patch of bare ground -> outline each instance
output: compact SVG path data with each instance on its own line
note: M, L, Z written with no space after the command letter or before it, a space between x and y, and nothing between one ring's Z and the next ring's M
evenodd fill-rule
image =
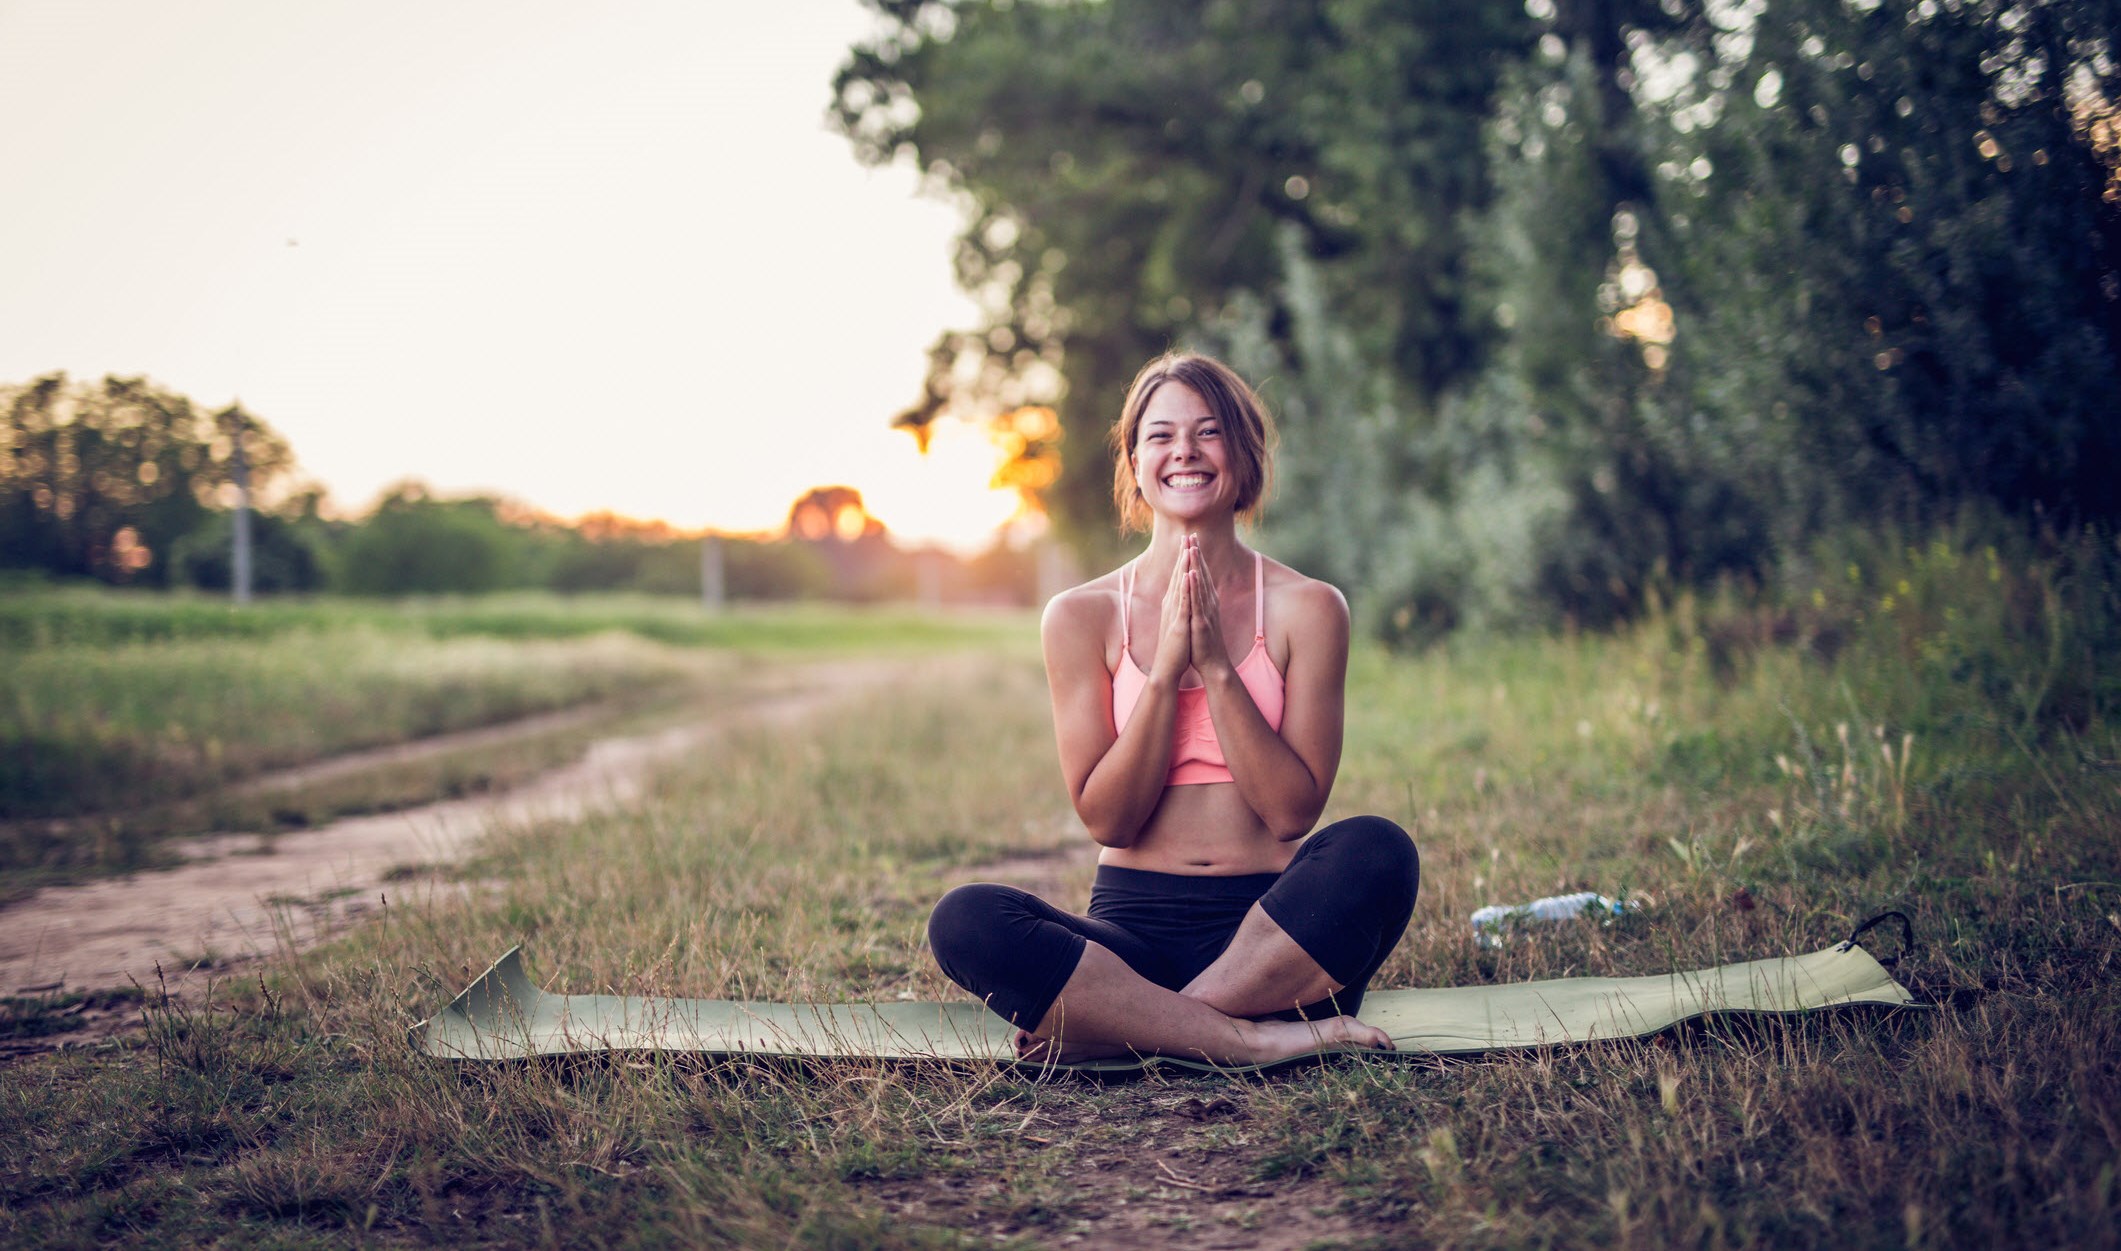
M1023 1118L1016 1141L1024 1151L1003 1174L949 1174L856 1183L865 1195L897 1216L956 1229L984 1240L1013 1238L1048 1247L1166 1248L1172 1251L1290 1251L1362 1237L1342 1209L1338 1185L1315 1172L1263 1178L1254 1138L1252 1113L1210 1084L1150 1078L1121 1089L1043 1089Z
M183 865L169 869L40 890L0 909L0 996L157 986L166 977L171 992L197 996L210 981L241 975L241 966L274 952L305 947L395 901L466 888L428 869L458 861L484 833L497 826L566 820L630 801L642 792L655 766L701 748L735 727L794 724L854 695L921 671L921 664L849 659L756 676L745 696L710 713L647 732L597 741L576 761L507 791L342 820L290 835L217 834L180 842ZM126 1026L138 1013L84 1014L80 1029L17 1040L26 1052L91 1041ZM276 779L259 779L246 785L271 786Z

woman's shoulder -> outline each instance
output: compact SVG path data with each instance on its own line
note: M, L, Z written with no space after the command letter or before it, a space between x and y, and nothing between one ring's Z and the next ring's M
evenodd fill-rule
M1271 558L1267 558L1265 564L1265 593L1270 614L1277 607L1300 612L1306 615L1321 614L1345 621L1349 612L1345 598L1337 587L1322 579L1312 577Z
M1042 631L1049 634L1056 630L1075 634L1091 629L1101 629L1107 623L1117 621L1122 608L1122 587L1120 570L1113 571L1057 593L1047 602L1042 615Z

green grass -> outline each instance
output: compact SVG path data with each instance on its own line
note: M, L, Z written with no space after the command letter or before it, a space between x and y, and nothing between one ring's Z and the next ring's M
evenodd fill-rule
M804 605L708 614L688 602L640 597L566 599L544 595L382 602L336 599L263 601L240 610L213 599L72 589L21 591L0 601L0 892L91 872L134 869L157 862L158 845L173 835L231 828L298 828L349 813L379 810L506 784L582 745L580 733L514 751L459 755L437 767L357 778L266 801L232 792L229 784L275 769L592 703L623 713L669 704L675 695L736 685L747 660L869 652L911 655L964 646L1023 650L1028 626L1023 614L925 614L903 609L840 613Z
M2116 630L2110 590L2053 563L2000 561L1992 583L1984 553L1891 550L1822 602L1689 601L1612 638L1465 641L1415 658L1357 651L1347 761L1331 814L1382 811L1415 829L1424 855L1421 906L1379 985L1464 984L1548 976L1636 974L1820 948L1881 908L1908 911L1922 943L1898 971L1939 1010L1701 1026L1652 1041L1453 1063L1350 1060L1255 1082L1161 1076L1109 1087L895 1064L697 1065L650 1059L487 1069L443 1067L408 1053L403 1034L513 941L527 943L536 976L566 990L798 998L951 996L921 943L927 904L983 861L1075 839L1054 763L1040 676L1017 644L953 681L931 677L809 726L734 735L709 759L672 770L642 803L580 821L498 832L469 872L492 888L408 908L203 1003L148 1001L144 1032L102 1052L54 1055L11 1069L0 1086L0 1242L37 1246L120 1239L255 1245L639 1246L1215 1245L1264 1235L1328 1246L2113 1245L2121 1149L2121 731L2107 669ZM1583 887L1647 892L1652 906L1609 927L1573 922L1481 949L1465 920L1475 906ZM1087 870L1058 872L1059 902L1079 907Z
M256 639L366 627L396 635L411 634L435 638L568 639L618 631L656 642L761 654L917 650L976 645L1022 648L1026 613L1000 610L927 611L900 604L861 608L808 603L740 605L712 614L690 600L634 594L567 596L527 593L381 600L334 597L279 597L235 609L227 600L188 593L132 593L80 587L10 591L0 602L0 654L49 646L125 644L208 638Z

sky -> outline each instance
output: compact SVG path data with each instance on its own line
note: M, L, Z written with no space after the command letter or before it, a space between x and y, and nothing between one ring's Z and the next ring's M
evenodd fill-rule
M896 535L973 548L1012 514L1015 497L989 487L997 453L975 426L945 423L926 458L888 419L918 396L928 345L942 329L977 324L975 306L952 285L950 251L958 210L921 192L911 168L864 169L824 120L832 73L876 20L853 0L688 0L621 2L322 0L0 0L0 385L63 370L79 378L143 375L212 409L236 400L281 432L342 514L363 511L386 485L414 476L442 493L495 492L562 517L606 509L692 528L767 530L814 484L852 484Z

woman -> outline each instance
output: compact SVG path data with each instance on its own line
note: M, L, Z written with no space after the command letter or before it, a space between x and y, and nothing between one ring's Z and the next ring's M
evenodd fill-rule
M1115 430L1115 496L1125 529L1149 529L1149 549L1125 567L1055 597L1044 614L1042 635L1061 764L1075 809L1102 850L1088 917L1070 915L1019 889L987 883L956 888L930 918L930 943L944 972L1018 1026L1020 1054L1071 1060L1124 1052L1175 1054L1234 1064L1271 1062L1328 1046L1391 1048L1389 1037L1354 1018L1365 986L1405 930L1418 886L1418 859L1409 836L1382 817L1342 820L1299 843L1326 805L1341 755L1349 615L1339 592L1245 548L1236 523L1255 514L1270 484L1270 426L1256 395L1226 365L1198 355L1172 354L1151 362L1134 380Z

